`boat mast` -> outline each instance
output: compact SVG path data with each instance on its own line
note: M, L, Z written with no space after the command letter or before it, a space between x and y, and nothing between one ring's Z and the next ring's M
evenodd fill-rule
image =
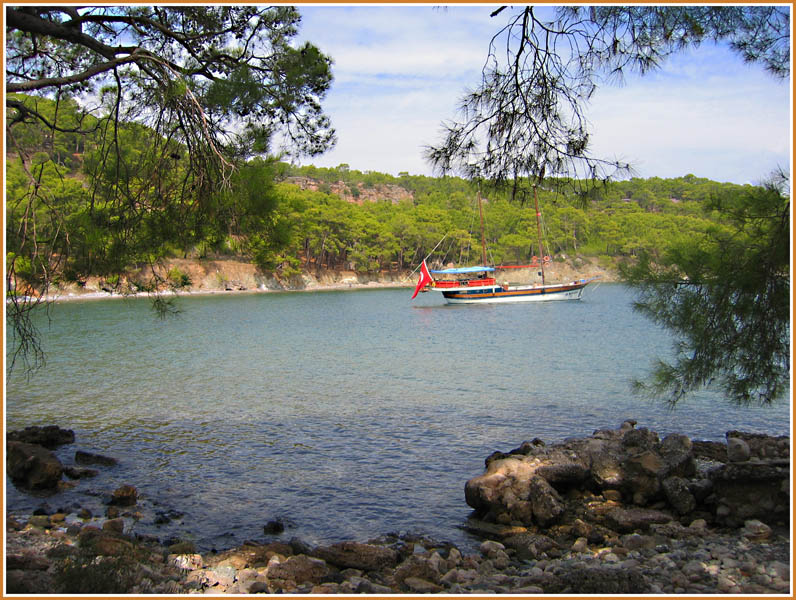
M544 261L544 257L542 244L541 221L541 214L539 210L537 188L536 184L533 187L537 226L537 230L539 253L539 257L541 268L542 285L545 286Z
M480 218L481 232L482 254L482 265L486 267L487 266L486 257L486 248L484 226L484 222L482 205L482 201L480 193L480 185L477 196Z

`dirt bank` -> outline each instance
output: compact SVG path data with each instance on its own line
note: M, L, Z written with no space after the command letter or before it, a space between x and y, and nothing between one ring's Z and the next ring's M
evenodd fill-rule
M258 292L287 291L308 291L384 287L414 287L418 275L410 271L384 271L373 273L359 273L354 271L325 269L309 271L287 278L259 270L254 264L234 259L167 259L157 271L158 276L166 282L158 287L164 292L174 286L179 293L211 293L245 291ZM83 298L120 296L131 293L146 293L141 291L153 281L152 273L144 269L137 269L116 278L89 277L82 286L75 283L62 284L51 293L52 298L60 300ZM554 261L545 269L546 282L564 282L582 278L598 276L605 282L618 281L615 270L608 270L587 259L576 258ZM513 269L497 272L498 281L533 282L540 280L536 269Z

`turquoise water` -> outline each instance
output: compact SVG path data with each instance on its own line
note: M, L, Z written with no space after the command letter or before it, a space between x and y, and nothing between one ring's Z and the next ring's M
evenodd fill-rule
M143 518L131 525L136 532L193 539L201 549L222 548L250 539L265 541L262 525L277 517L288 525L284 538L296 536L312 543L368 538L394 531L418 532L459 544L470 543L460 526L469 514L463 491L465 480L482 472L484 458L495 450L507 450L537 436L550 443L633 419L663 435L678 431L699 439L721 440L730 428L784 435L791 429L787 402L771 408L736 408L708 390L674 410L633 396L628 381L644 375L655 357L670 353L670 336L631 309L632 293L619 284L604 284L587 289L582 301L517 305L445 306L438 294L426 293L410 303L411 289L302 293L243 294L180 298L181 315L161 322L153 316L147 300L70 301L53 307L51 326L41 321L49 358L46 368L27 380L15 372L7 380L6 429L49 423L76 430L77 443L57 451L70 465L76 448L116 456L121 464L65 493L44 499L23 495L7 483L9 510L24 513L46 501L52 508L86 506L101 515L103 496L125 482L139 488ZM185 516L164 526L153 523L157 511L176 510Z

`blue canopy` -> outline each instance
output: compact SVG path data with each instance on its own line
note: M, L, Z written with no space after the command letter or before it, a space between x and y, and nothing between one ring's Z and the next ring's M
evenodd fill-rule
M489 271L493 271L496 270L492 267L480 266L471 266L473 267L454 268L439 270L430 270L431 273L440 274L465 274Z

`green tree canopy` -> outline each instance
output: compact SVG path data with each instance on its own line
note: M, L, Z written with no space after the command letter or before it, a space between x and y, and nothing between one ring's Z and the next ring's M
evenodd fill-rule
M673 406L688 393L718 379L733 402L767 404L787 393L790 363L790 202L787 193L787 181L781 174L763 186L717 196L708 208L718 210L729 219L727 223L710 228L704 235L684 238L672 245L658 261L653 262L646 253L637 264L624 268L625 279L639 290L638 310L677 334L675 363L659 362L650 382L637 382L636 388L666 398Z
M301 16L290 6L6 6L6 134L9 149L19 152L19 170L28 183L13 201L14 220L8 226L7 289L14 293L6 311L18 339L31 341L27 313L47 291L64 257L82 255L85 269L114 271L127 264L156 261L162 254L166 239L202 237L217 215L219 193L233 184L233 174L242 160L274 151L292 155L317 155L335 144L335 134L320 104L332 81L331 60L310 43L294 44ZM63 209L58 178L52 177L46 160L35 160L30 151L44 152L55 167L69 161L82 160L84 188L82 211ZM85 147L70 143L80 137ZM31 146L31 135L41 138Z

